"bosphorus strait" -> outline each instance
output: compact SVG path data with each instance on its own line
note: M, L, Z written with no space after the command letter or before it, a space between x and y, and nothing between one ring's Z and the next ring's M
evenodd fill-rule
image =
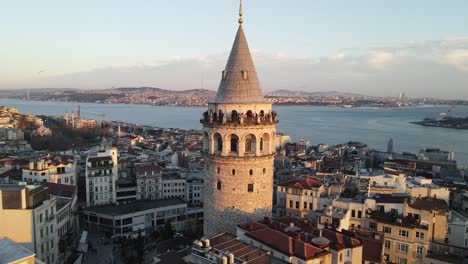
M278 132L288 134L295 141L302 139L308 140L315 144L321 143L334 144L343 143L347 141L360 141L374 148L385 150L388 139L393 138L395 142L395 149L400 152L406 151L415 152L424 147L435 147L455 152L455 157L461 166L468 165L468 132L464 130L458 130L443 128L418 126L409 122L429 117L437 117L439 113L447 110L449 106L432 106L401 108L349 108L305 106L273 106L274 110L278 112L278 117L281 122L278 125ZM106 114L106 119L167 128L199 129L200 125L199 120L204 112L204 107L168 107L137 105L49 102L29 101L1 99L0 105L16 107L22 112L34 114L53 115L64 115L76 110L80 104L82 116L98 119L102 113ZM468 115L468 106L456 106L450 115L463 117Z

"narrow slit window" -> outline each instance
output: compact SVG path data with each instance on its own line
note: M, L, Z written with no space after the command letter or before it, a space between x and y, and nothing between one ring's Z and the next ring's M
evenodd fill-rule
M242 75L242 78L245 80L249 79L248 78L248 71L244 70L241 71Z

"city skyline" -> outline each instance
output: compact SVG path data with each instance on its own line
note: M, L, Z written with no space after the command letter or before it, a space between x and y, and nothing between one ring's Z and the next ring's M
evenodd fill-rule
M313 264L412 263L468 264L468 99L468 38L458 24L467 19L458 8L433 2L393 2L380 5L374 1L361 1L365 6L297 0L292 6L278 1L257 1L250 10L243 0L235 0L235 18L223 11L227 4L206 0L201 3L178 0L129 3L123 1L66 3L56 0L46 0L23 7L11 2L0 15L0 24L12 25L0 39L5 56L0 83L0 263L94 264L107 263L256 264L289 263ZM9 83L18 89L1 89ZM455 98L448 101L430 97ZM387 97L369 97L378 93Z
M401 91L412 97L425 96L468 99L468 92L464 88L468 80L468 31L462 27L468 20L463 11L466 4L461 1L446 3L416 1L404 4L397 2L378 4L361 0L360 5L298 1L291 6L279 1L245 1L245 28L259 75L263 90L267 93L278 89L352 92L372 95L395 96ZM66 5L53 1L44 1L25 8L16 3L9 3L2 10L1 23L10 26L0 38L4 46L2 53L0 89L62 87L91 89L97 88L150 86L178 90L196 88L217 89L220 77L231 42L230 36L235 32L236 14L231 11L238 5L238 1L193 3L184 1L129 4L122 2L85 3Z

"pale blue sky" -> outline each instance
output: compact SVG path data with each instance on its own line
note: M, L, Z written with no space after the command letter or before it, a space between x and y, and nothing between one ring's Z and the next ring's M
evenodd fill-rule
M232 43L237 26L238 0L159 0L155 1L93 0L68 1L58 0L0 0L0 68L0 88L35 86L27 80L37 80L39 71L45 70L40 78L85 72L112 67L130 67L142 65L158 65L171 58L183 59L227 53ZM448 52L461 50L452 62L463 69L466 59L464 51L468 51L465 41L468 36L468 1L421 1L417 0L367 1L263 0L244 0L245 16L245 28L251 49L264 53L296 58L329 58L341 53L363 56L370 51L403 49L427 49L432 50L431 43L437 43L438 50L442 45L438 42L455 39L463 39L463 43L451 48L443 47L443 52L435 56L446 56ZM92 88L92 80L88 84L70 83L67 87ZM154 80L147 84L157 86L159 80ZM131 75L129 80L120 84L131 85ZM198 79L193 81L193 87L200 83ZM268 76L261 76L261 80L268 80ZM173 87L180 86L175 79ZM338 90L333 87L323 89Z

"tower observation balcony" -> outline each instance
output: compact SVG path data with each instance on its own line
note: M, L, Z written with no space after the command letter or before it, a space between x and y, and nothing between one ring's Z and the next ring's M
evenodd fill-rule
M255 113L246 113L248 114L240 113L240 114L234 111L228 116L221 111L218 113L216 113L205 111L202 115L200 122L206 127L221 125L244 125L248 126L257 125L274 125L278 123L277 114L275 111L270 112L266 114L262 113L259 114Z

